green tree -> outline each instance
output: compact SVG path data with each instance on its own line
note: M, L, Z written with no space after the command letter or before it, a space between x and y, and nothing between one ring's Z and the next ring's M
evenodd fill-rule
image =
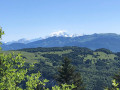
M73 82L73 84L77 87L72 89L74 90L85 90L85 84L84 86L81 76L82 75L78 72L77 71L74 75Z
M24 65L25 61L23 59L20 54L16 55L14 53L5 55L1 53L0 56L0 90L22 90L22 86L21 88L20 83L26 79L27 80L26 85L26 89L29 90L33 90L37 88L37 86L41 84L41 85L45 86L45 83L49 81L45 79L46 80L40 81L39 79L41 75L39 72L35 74L32 73L31 75L27 75L27 72L30 70L22 68L24 67ZM5 33L2 30L2 28L0 28L0 38L1 40L1 36ZM33 66L32 64L31 66Z
M120 88L120 71L119 73L114 75L113 77L112 84L112 88L108 88L105 90L119 90Z
M14 53L5 55L1 53L0 56L0 90L23 90L21 86L20 85L21 82L25 80L26 80L26 88L25 90L50 90L47 88L45 88L45 83L49 82L48 81L47 79L42 80L42 81L39 79L41 75L41 73L40 72L36 73L33 73L29 75L27 75L27 72L30 70L22 68L24 67L24 64L25 62L21 56L21 54L19 54L15 55ZM63 84L61 88L57 86L53 87L52 86L52 90L70 90L76 87L72 84L72 85ZM0 38L1 40L1 36L5 33L2 30L2 28L0 28ZM31 66L30 68L34 66L35 65L29 65ZM42 89L41 88L42 85Z
M117 86L119 85L114 78L112 81L112 88L108 88L107 86L104 90L120 90L120 88Z
M65 83L70 85L73 84L77 87L72 90L84 90L85 89L83 83L80 73L76 72L75 71L75 67L71 64L71 60L70 60L66 57L65 57L59 69L58 70L58 75L55 76L55 78L59 85L64 84Z
M107 87L107 88L104 89L107 90L120 90L120 71L119 73L114 75L113 77L112 84L112 88Z
M113 78L115 79L118 84L118 86L116 87L120 88L120 71L119 73L114 75Z

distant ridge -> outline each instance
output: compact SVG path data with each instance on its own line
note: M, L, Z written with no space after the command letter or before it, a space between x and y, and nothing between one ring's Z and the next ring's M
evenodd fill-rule
M101 48L105 48L110 50L114 52L120 52L120 35L113 33L103 33L101 34L94 34L90 35L76 36L73 37L61 35L59 36L54 36L54 35L50 37L44 39L38 40L32 42L26 43L13 43L8 45L4 43L2 46L3 50L14 50L26 48L30 48L43 47L57 47L72 46L85 47L89 48L93 50Z

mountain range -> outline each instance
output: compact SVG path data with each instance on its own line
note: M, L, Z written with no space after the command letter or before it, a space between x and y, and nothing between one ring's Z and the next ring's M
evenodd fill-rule
M4 44L9 45L13 43L22 43L26 44L32 42L43 39L41 37L39 38L28 40L24 38L20 39L16 41L5 42L1 42Z
M4 51L5 50L14 50L26 48L30 48L43 47L56 47L71 46L85 47L89 48L93 50L100 48L105 48L110 50L114 52L120 52L120 35L114 33L110 33L96 34L89 35L77 36L75 35L71 36L65 33L61 32L60 33L62 34L54 34L49 37L43 39L39 38L41 39L37 39L32 41L28 41L24 39L18 40L18 42L13 42L9 44L5 43L4 43L1 45Z

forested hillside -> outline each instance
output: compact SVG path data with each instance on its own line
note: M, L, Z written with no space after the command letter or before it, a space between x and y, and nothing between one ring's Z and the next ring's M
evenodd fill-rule
M87 90L103 90L103 88L107 86L110 87L111 87L111 84L112 76L119 71L120 67L120 54L118 53L114 53L107 49L101 48L103 49L98 49L94 51L87 48L73 47L55 47L53 48L35 48L23 49L15 51L13 52L17 53L21 53L23 58L27 63L25 64L30 63L36 62L34 69L30 72L36 72L40 71L42 74L43 78L46 78L50 80L52 82L47 84L48 87L52 87L51 86L56 84L54 77L57 72L58 66L59 68L61 61L62 63L63 57L67 57L72 60L72 64L76 67L76 71L81 73L83 80ZM8 53L13 51L5 52L4 50L4 53Z

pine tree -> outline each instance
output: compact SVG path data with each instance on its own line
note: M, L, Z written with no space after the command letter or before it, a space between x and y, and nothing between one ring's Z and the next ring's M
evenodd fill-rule
M78 86L72 90L85 90L85 84L84 86L81 76L82 75L78 72L77 71L74 75L73 80L73 84L76 86Z
M114 75L113 77L114 81L115 79L118 84L118 86L116 87L120 88L120 71L119 73Z
M66 57L65 57L59 69L58 70L58 74L56 76L56 78L55 78L59 85L67 83L65 84L73 84L77 87L72 90L84 90L84 87L82 79L80 73L76 72L75 71L75 67L71 64L71 60L70 60Z

